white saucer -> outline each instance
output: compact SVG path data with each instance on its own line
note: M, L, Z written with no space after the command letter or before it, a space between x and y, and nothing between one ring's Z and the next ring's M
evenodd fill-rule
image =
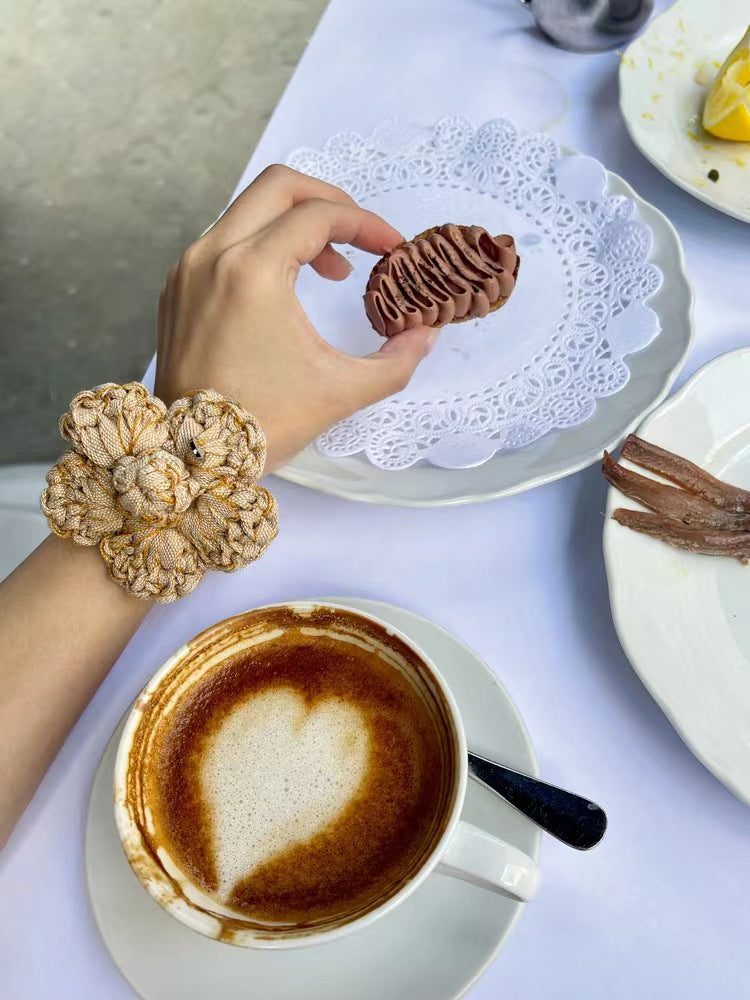
M363 452L333 458L312 443L275 474L294 483L351 500L402 506L443 506L485 501L520 492L574 473L599 460L604 449L612 450L667 394L686 357L692 338L692 297L679 236L665 215L643 199L618 175L605 169L605 195L626 198L635 203L638 220L649 227L652 238L647 260L661 271L664 283L646 302L659 318L660 333L642 349L626 356L631 377L619 390L596 400L595 414L583 422L553 430L523 447L505 449L471 467L447 468L445 452L437 465L422 461L405 468L382 468L370 462ZM382 124L370 137L332 136L321 150L298 150L289 157L290 165L339 184L369 207L417 233L453 204L456 217L481 217L485 222L515 218L538 234L547 231L544 213L531 195L521 210L493 166L474 173L466 169L462 145L473 128L466 120L447 117L428 129L398 118ZM307 312L338 348L356 354L372 350L370 331L357 296L340 299L328 287L303 276L297 291ZM437 158L428 171L424 166L423 154L415 136L430 149L455 132L455 160ZM458 422L474 391L487 388L473 376L445 397L455 403ZM602 165L582 177L575 199L600 201ZM529 340L522 337L513 347L511 368L536 363L527 352ZM414 423L425 428L442 425L443 418L420 409ZM463 180L433 183L431 169L455 171ZM370 266L355 255L352 261L364 283ZM394 403L407 406L417 398L409 390ZM559 149L563 161L580 155L566 147ZM501 128L483 140L500 143ZM390 439L384 410L381 434ZM403 168L411 179L394 183ZM537 139L530 134L520 140L520 147ZM403 410L393 417L396 426L406 417ZM488 122L474 134L478 136L497 122ZM371 166L384 156L382 173ZM397 451L398 434L389 443ZM576 393L574 378L567 391ZM483 457L488 442L479 443ZM447 345L437 353L446 358ZM434 386L426 394L434 400ZM545 313L543 327L551 320ZM453 333L444 334L452 344Z
M620 108L628 131L633 141L646 158L674 183L696 198L733 217L750 223L750 143L737 143L716 138L702 130L701 119L705 99L718 68L744 35L750 20L750 8L746 0L682 0L668 8L629 46L620 64ZM713 183L707 176L714 168L720 177Z
M699 555L674 549L661 541L636 533L610 519L615 507L638 508L638 504L611 488L604 531L604 549L613 618L623 648L636 671L691 750L737 796L750 805L750 622L747 612L750 595L750 568L732 559ZM703 368L638 430L645 439L699 464L713 475L744 488L750 487L750 412L747 405L747 387L750 382L750 349L726 353Z
M452 1000L464 994L496 956L524 905L437 872L397 910L378 922L343 939L293 952L260 952L219 943L189 930L160 909L138 882L125 859L115 827L112 804L112 772L122 721L107 746L93 784L87 821L85 851L88 887L94 915L106 947L126 980L146 1000L178 997L182 1000L240 1000L443 1000ZM529 738L514 704L487 665L456 637L422 617L384 603L352 598L324 599L377 615L405 632L432 657L453 691L464 721L470 748L534 776L539 772ZM538 828L488 790L470 781L463 816L538 858L540 835Z
M599 460L604 449L612 450L641 422L645 414L665 398L683 364L692 342L692 292L687 278L680 238L669 220L658 209L640 197L620 176L608 170L606 194L630 198L638 205L638 215L652 230L654 242L650 259L664 274L664 285L647 303L659 316L662 331L647 348L627 358L632 377L622 390L598 401L594 418L566 430L554 431L525 448L501 452L475 468L447 469L421 463L404 470L393 471L376 468L361 455L335 459L324 456L313 442L274 475L294 483L338 497L370 503L412 507L437 507L482 502L525 491L580 471ZM566 156L575 151L565 149Z

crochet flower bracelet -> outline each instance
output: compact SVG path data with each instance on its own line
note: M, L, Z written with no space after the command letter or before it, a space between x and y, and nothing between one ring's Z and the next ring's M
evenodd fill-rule
M120 385L109 383L76 395L60 421L61 435L73 446L49 472L40 503L54 533L82 545L98 545L111 578L137 597L169 602L195 589L208 568L232 572L258 558L278 534L277 509L273 496L258 484L267 454L264 434L256 420L240 406L212 390L202 390L175 401L169 408L139 383Z

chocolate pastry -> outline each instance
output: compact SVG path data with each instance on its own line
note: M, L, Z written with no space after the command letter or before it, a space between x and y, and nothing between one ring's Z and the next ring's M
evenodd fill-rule
M365 310L373 327L381 336L390 337L410 328L421 325L435 327L485 316L505 304L514 289L520 263L513 237L509 235L491 236L483 227L446 224L428 230L385 254L372 270L364 296Z

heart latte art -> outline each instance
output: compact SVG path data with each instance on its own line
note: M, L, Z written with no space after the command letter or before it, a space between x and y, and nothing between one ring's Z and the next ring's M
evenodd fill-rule
M149 866L158 865L175 898L216 918L227 941L240 927L278 936L332 928L357 918L390 898L421 868L443 834L454 795L454 742L447 709L423 662L413 650L372 621L339 609L311 608L303 612L287 607L250 612L205 632L180 653L172 670L142 698L141 718L131 747L125 808L137 820L141 851ZM126 844L131 863L139 870L144 864Z
M233 709L211 741L202 762L201 779L205 801L211 818L213 853L219 896L228 901L235 887L263 864L296 844L304 844L325 831L347 808L361 787L368 765L369 737L360 709L340 699L322 699L310 707L296 690L282 687L255 695Z

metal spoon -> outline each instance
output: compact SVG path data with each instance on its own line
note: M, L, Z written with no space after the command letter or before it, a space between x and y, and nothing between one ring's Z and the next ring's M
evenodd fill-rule
M607 824L606 814L600 806L582 797L469 752L469 773L473 778L491 789L547 832L566 844L578 850L587 850L598 844L604 835Z

